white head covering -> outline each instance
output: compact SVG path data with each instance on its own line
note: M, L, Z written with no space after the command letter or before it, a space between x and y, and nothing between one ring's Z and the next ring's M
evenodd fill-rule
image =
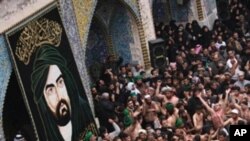
M152 97L148 94L143 97L146 99L150 98Z
M128 89L126 90L132 91L133 85L136 85L132 82L130 82L128 83L126 88Z
M243 71L239 71L238 74L238 76L242 76L243 75L244 77L244 72Z
M171 88L172 87L167 86L165 88L164 86L161 90L161 92L166 92L174 90Z
M140 134L141 133L147 134L147 131L143 129L139 129L138 133Z
M238 114L239 114L239 113L238 109L234 109L230 111L232 112L230 113Z
M131 93L140 94L140 91L138 90L133 82L129 82L126 87L126 89L130 91ZM134 85L134 90L133 88Z
M102 98L108 98L109 97L109 93L105 92L103 93L102 94Z

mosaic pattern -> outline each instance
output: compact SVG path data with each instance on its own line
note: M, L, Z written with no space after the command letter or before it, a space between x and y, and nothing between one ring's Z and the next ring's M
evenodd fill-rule
M126 37L123 39L128 42L126 46L132 54L131 55L132 60L128 58L127 63L131 61L135 60L138 62L143 63L142 56L138 54L141 54L140 41L137 24L135 19L139 17L133 17L136 16L136 15L132 8L125 1L121 1L110 0L106 1L98 1L98 4L96 8L95 15L102 23L106 27L108 28L108 33L110 33L113 41L116 42L114 38L121 38L116 36L118 35L113 36L113 21L115 22L119 21L117 19L114 21L115 14L118 13L115 11L117 6L120 12L121 8L119 7L123 7L122 12L127 13L122 15L119 20L122 20L127 21L127 26L123 27L128 31L127 35L123 35ZM114 44L114 46L116 46L120 49L121 47L123 51L118 51L118 52L122 52L127 49L122 48L121 45ZM94 54L96 55L89 55L89 56L100 56L100 54L99 54L97 55L96 52L100 52L102 51L97 51L90 54ZM89 34L88 38L94 38L96 37L91 37L92 35L95 36L94 34ZM90 59L87 58L87 63L94 59L94 58ZM131 41L129 43L129 39L124 39L127 37L131 37ZM136 6L136 1L134 1L134 6ZM87 51L86 54L88 57L88 53ZM101 57L96 57L96 58L100 58ZM104 55L103 52L101 54ZM118 54L118 56L120 55L122 54ZM109 21L113 20L112 21L112 22ZM127 53L126 56L128 56ZM133 14L130 13L132 12ZM117 52L117 48L116 51Z
M161 1L154 1L154 3L152 4L154 19L154 21L159 22L165 22L167 19L167 12L166 3L165 3Z
M67 0L60 0L59 2L61 9L61 14L63 23L68 37L68 39L71 45L72 50L75 60L79 60L76 62L81 78L81 80L84 86L85 91L87 96L93 113L93 103L92 96L90 92L90 86L88 82L90 82L89 76L88 76L86 67L85 62L85 56L84 49L81 44L81 42L78 31L77 30L77 25L74 13L74 9L71 1Z
M124 0L122 1L126 2L136 15L137 16L139 17L139 10L137 6L137 0Z
M141 0L139 1L140 3L140 8L139 6L140 10L142 23L145 33L145 35L147 39L147 41L152 40L156 38L155 35L154 25L153 20L150 4L149 0Z
M130 36L131 34L133 38L133 42L128 43L130 44L130 48L132 57L132 62L134 63L138 63L143 65L144 63L142 53L140 38L139 34L138 27L134 18L132 14L128 13L129 17L130 17L129 20L131 29L130 32Z
M170 3L171 13L172 19L176 20L178 22L184 22L188 21L189 6L190 2L186 5L179 5L178 6L177 1L170 0L169 3ZM179 12L176 12L177 11Z
M88 39L87 43L86 54L86 65L88 69L88 74L90 75L91 79L91 81L95 83L99 78L101 76L99 76L101 72L101 64L103 64L106 59L108 55L108 49L107 42L105 38L105 35L103 30L98 23L94 20L91 25Z
M216 1L214 0L207 0L203 1L204 3L204 7L206 11L207 16L208 15L212 14L214 9L216 9Z
M189 7L189 11L188 16L189 21L196 20L197 20L198 15L196 11L197 11L196 8L196 1L194 0L189 2L189 6L187 7Z
M86 54L86 64L87 68L88 68L96 62L100 63L104 63L104 61L107 57L108 53L108 49L107 44L105 40L105 36L100 27L96 22L93 22L90 29L87 45Z
M3 36L1 34L0 37L0 70L0 140L3 140L4 138L4 136L2 126L2 117L3 107L6 91L10 76L11 75L12 67L9 56L7 49L7 45L5 41Z
M95 0L72 0L74 8L74 10L76 15L76 19L79 32L81 42L84 42L84 38L89 34L87 32L89 27L86 25L89 25L91 21L92 18L95 5Z
M113 42L116 53L124 59L124 63L129 63L133 60L132 59L130 48L130 43L133 43L134 41L131 32L131 28L129 20L129 16L127 14L126 10L123 8L119 8L119 10L116 10L115 13L116 13L113 17L112 21L111 22L111 33L113 38Z
M108 27L108 26L110 23L110 19L112 15L113 11L115 7L112 5L114 5L114 1L110 1L111 0L107 1L100 1L99 0L98 5L102 5L96 9L95 14L99 16L97 17L100 17L103 23Z

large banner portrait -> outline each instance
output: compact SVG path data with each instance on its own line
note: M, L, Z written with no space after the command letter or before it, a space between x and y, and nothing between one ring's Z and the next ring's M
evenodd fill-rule
M54 4L42 11L27 19L16 28L12 29L6 33L6 37L17 77L21 88L23 97L33 123L35 131L39 140L60 141L64 140L69 141L83 140L86 134L97 134L97 130L95 125L94 120L80 77L71 49L70 45L65 32L58 10L55 4Z

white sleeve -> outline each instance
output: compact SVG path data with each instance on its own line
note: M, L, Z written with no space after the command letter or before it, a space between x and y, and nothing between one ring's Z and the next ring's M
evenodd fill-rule
M109 133L110 139L113 140L113 138L114 138L120 134L121 130L119 126L114 122L112 124L115 130L113 132Z
M232 68L232 65L230 59L228 59L226 63L226 65L228 68Z

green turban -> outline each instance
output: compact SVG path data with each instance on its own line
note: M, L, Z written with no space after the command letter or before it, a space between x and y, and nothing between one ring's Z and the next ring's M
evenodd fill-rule
M180 127L184 125L182 124L184 124L182 119L181 118L177 118L175 125L178 129Z
M94 134L90 131L88 131L85 136L84 139L84 141L90 141L90 139L93 135Z
M93 83L90 84L91 89L97 86Z
M136 96L138 95L134 92L132 92L131 91L130 96Z
M189 91L191 88L191 86L189 85L184 85L183 90L184 91Z
M47 75L49 70L49 66L52 65L56 65L60 68L64 70L66 70L67 64L65 59L59 52L56 48L51 46L52 45L44 45L40 48L39 48L36 54L34 61L33 68L33 72L31 76L31 88L33 92L34 96L34 100L37 104L39 100L40 101L43 95L43 90L47 79Z
M142 80L143 77L141 75L137 75L136 77L135 75L135 82L138 80Z
M67 64L66 59L62 56L57 48L52 45L45 44L38 48L35 55L32 68L31 79L31 88L34 100L38 110L41 121L41 126L38 126L44 128L46 136L44 140L60 141L63 140L57 125L48 106L43 93L46 82L48 75L49 69L51 65L56 65L60 70L63 76L65 84L69 99L70 99L71 113L72 132L72 136L71 140L79 140L80 134L86 131L86 127L90 127L92 123L95 127L94 122L88 103L83 96L86 95L82 87L78 87L73 74L76 72L71 72L70 68ZM93 129L89 129L94 133L97 131L94 126ZM70 62L71 65L74 62ZM36 107L31 107L34 108Z
M171 103L167 103L165 106L165 107L168 111L172 111L174 109L174 105Z

